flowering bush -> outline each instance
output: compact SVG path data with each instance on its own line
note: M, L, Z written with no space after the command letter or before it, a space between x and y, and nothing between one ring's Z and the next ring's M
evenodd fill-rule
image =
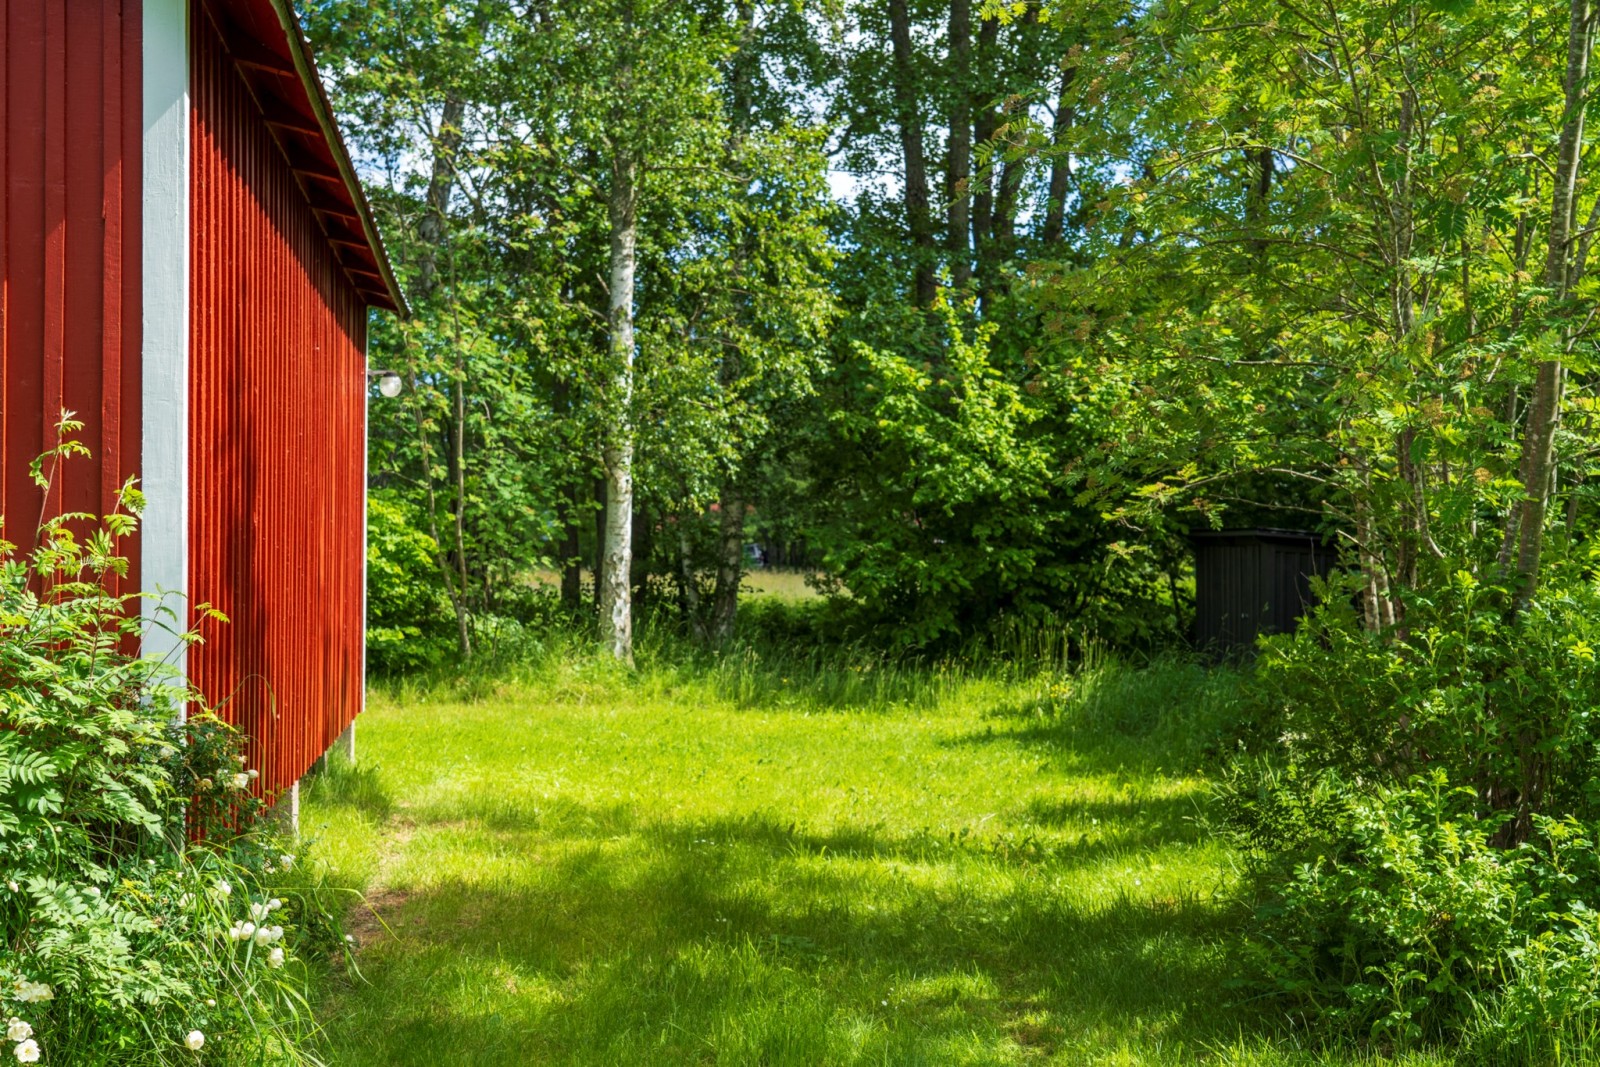
M112 516L68 515L42 524L28 553L0 540L0 1013L10 1051L19 1062L130 1065L211 1062L298 1063L309 1023L300 955L330 951L340 941L321 889L287 848L255 823L262 804L248 791L255 774L243 764L239 735L206 711L199 694L183 685L165 663L129 654L139 639L138 596L115 591L127 568L117 542L135 531L142 500L130 480ZM35 481L47 492L58 465L83 449L67 436L77 424L63 421L63 444L33 466Z

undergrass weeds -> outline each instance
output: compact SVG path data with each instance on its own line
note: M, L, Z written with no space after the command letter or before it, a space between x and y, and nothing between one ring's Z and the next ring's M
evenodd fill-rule
M635 672L571 648L555 648L516 671L455 688L396 683L376 691L359 728L361 765L331 768L307 793L304 821L341 882L368 891L371 910L352 916L364 980L339 985L325 1011L331 1064L929 1064L1446 1064L1423 1054L1395 1060L1302 1046L1287 1022L1234 1002L1230 856L1198 829L1207 783L1201 767L1226 735L1237 679L1175 660L1132 671L1104 661L1079 671L974 668L957 662L909 667L871 658L767 651L706 658L645 641Z

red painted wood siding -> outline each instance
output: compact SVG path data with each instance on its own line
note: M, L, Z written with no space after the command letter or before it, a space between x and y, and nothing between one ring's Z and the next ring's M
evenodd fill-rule
M190 652L190 676L251 739L251 765L261 769L260 786L271 791L294 783L350 722L360 707L363 679L363 557L365 430L365 305L342 272L301 189L214 29L197 13L191 24L193 130L191 344L191 595L193 604L210 603L231 619L227 625L207 624L205 645Z
M0 0L0 509L8 541L30 544L42 510L105 513L113 507L121 483L138 468L140 458L139 177L141 150L141 7L137 0ZM94 455L69 461L48 505L28 477L28 462L56 442L54 430L61 409L72 409L86 425L81 436ZM135 570L126 588L138 588Z

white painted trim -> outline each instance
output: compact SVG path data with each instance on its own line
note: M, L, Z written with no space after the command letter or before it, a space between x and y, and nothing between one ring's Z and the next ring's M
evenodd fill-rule
M140 586L162 600L146 599L144 610L144 653L165 657L186 675L186 653L180 635L187 625L190 484L189 480L190 132L189 41L189 0L144 0L142 75L143 103L142 174L142 430L141 483L147 501L140 538Z

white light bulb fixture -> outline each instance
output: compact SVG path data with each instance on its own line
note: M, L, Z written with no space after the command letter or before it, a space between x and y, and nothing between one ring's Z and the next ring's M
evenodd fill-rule
M368 371L369 380L376 380L379 394L385 398L392 399L399 396L403 388L403 380L396 372L387 370L380 371Z

